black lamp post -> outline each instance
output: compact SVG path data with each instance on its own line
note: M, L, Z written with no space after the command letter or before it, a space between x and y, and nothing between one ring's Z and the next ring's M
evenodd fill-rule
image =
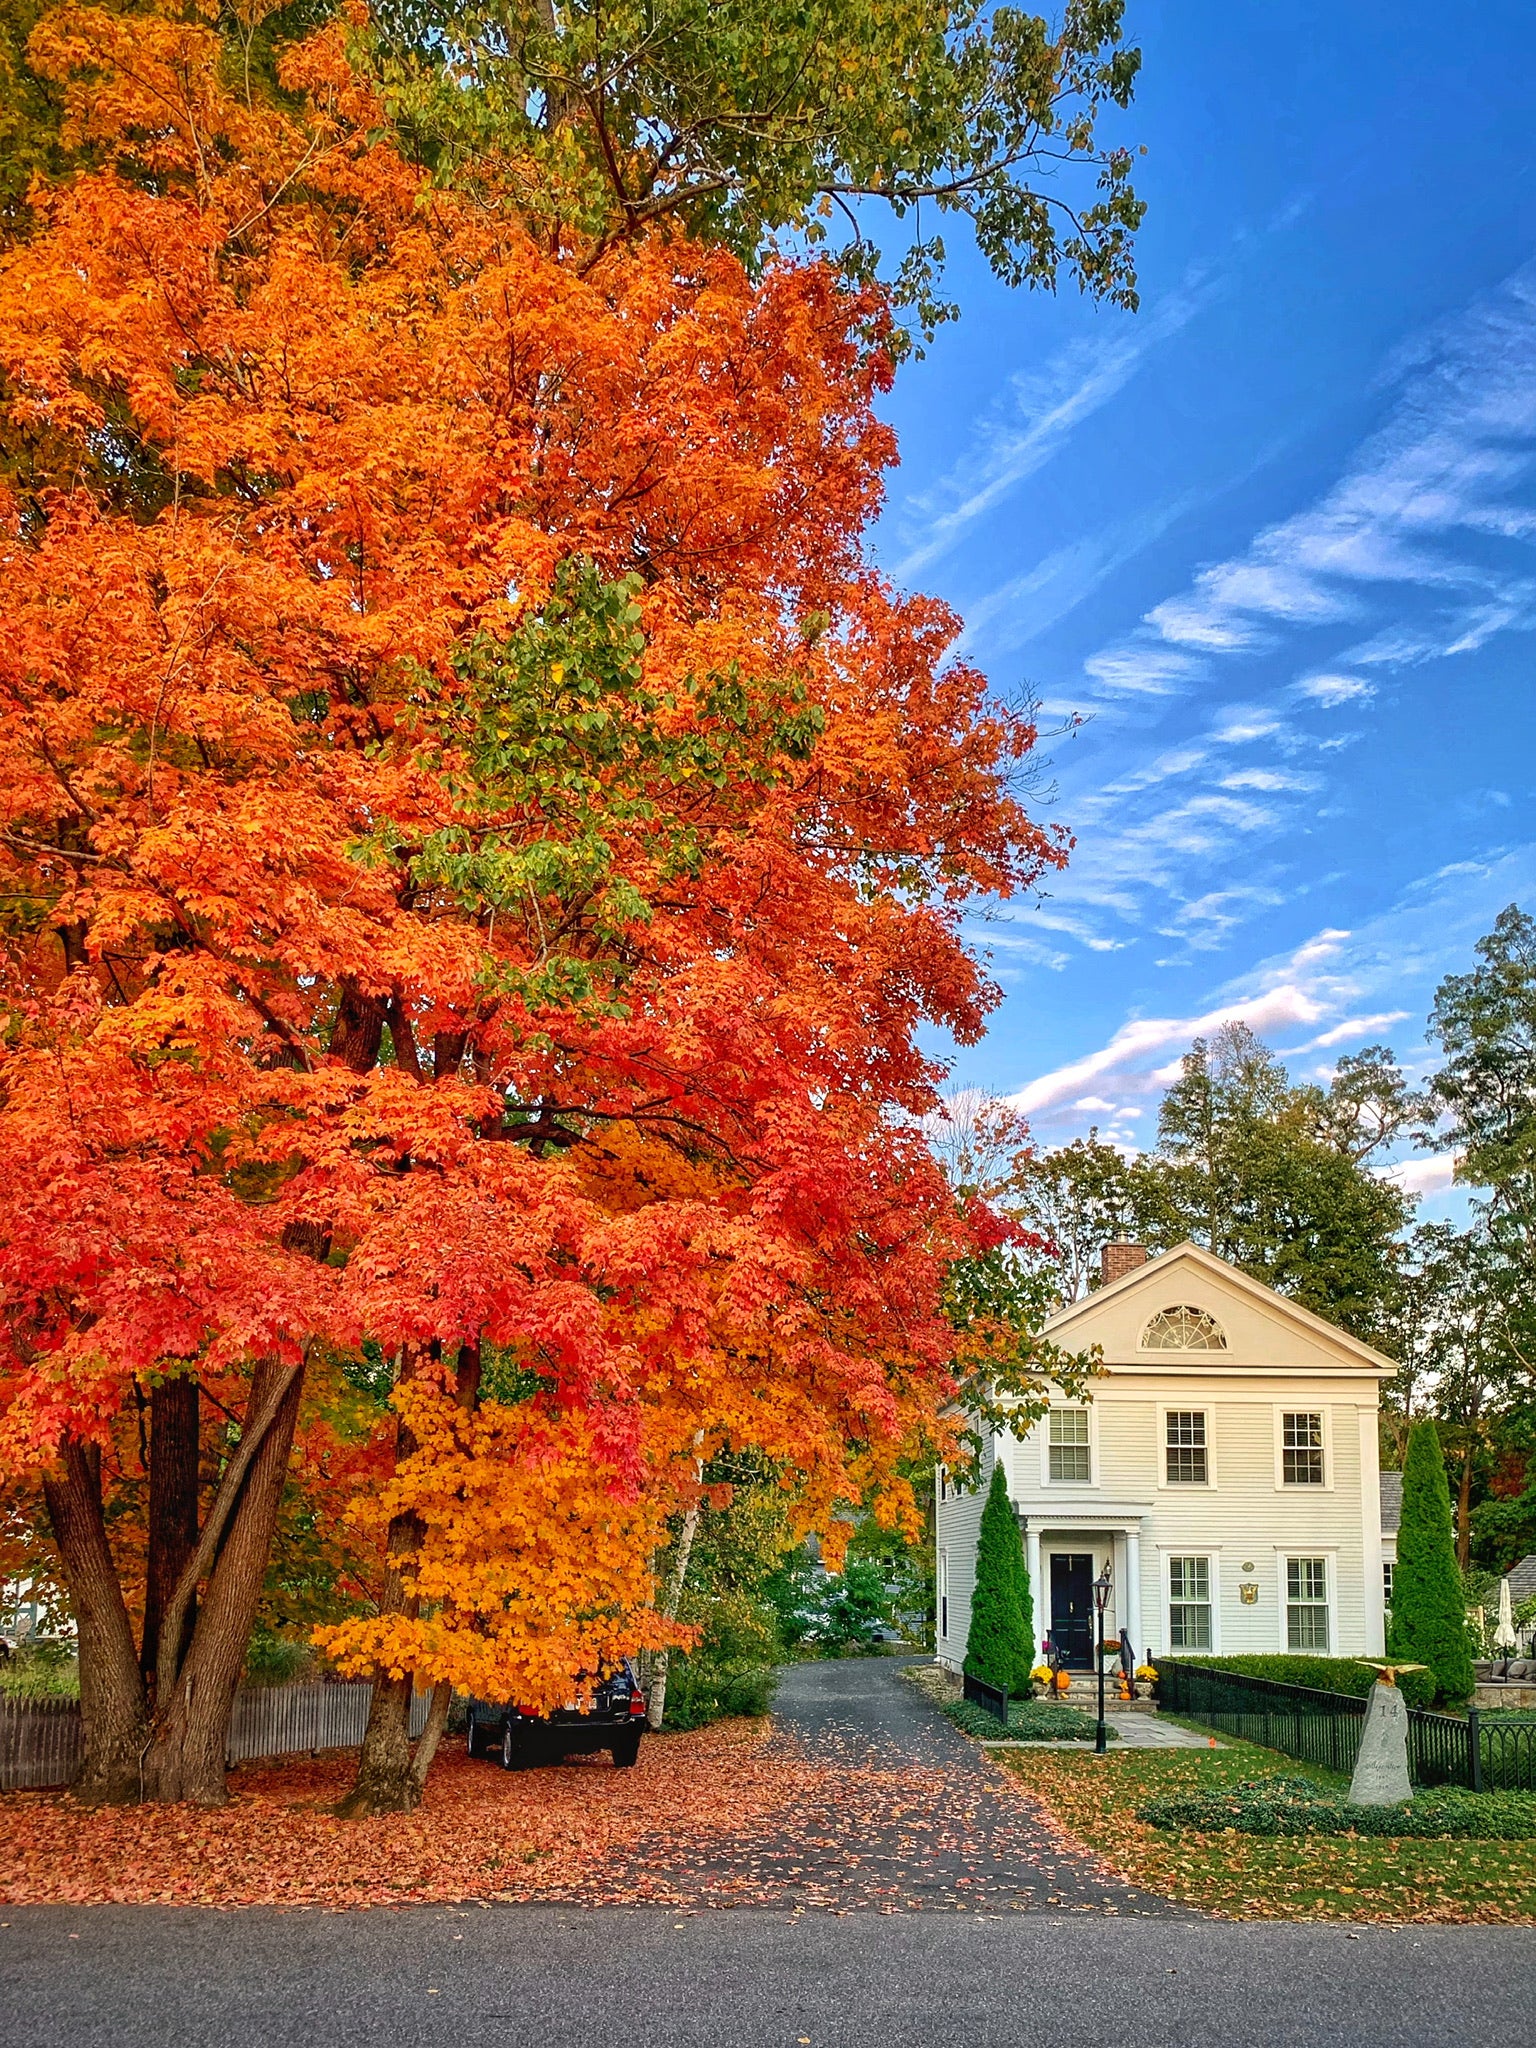
M1110 1562L1106 1559L1103 1569L1093 1586L1097 1626L1095 1645L1098 1679L1095 1754L1106 1754L1105 1692L1104 1663L1102 1648L1104 1637L1104 1617L1112 1586Z

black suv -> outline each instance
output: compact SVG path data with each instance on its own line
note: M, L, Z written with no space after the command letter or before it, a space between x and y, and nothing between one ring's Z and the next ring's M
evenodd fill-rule
M554 1762L568 1754L610 1750L616 1767L631 1767L636 1763L648 1705L633 1664L627 1659L617 1670L594 1686L589 1709L573 1703L544 1716L515 1706L472 1699L468 1715L467 1748L470 1757L498 1758L505 1769L516 1770Z

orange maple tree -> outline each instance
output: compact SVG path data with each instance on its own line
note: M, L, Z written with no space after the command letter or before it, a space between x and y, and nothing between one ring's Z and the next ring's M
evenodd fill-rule
M40 1474L80 1630L87 1797L223 1797L223 1744L296 1430L320 1428L340 1357L370 1339L393 1364L399 1391L354 1512L384 1543L381 1610L330 1637L337 1662L380 1675L356 1809L412 1803L426 1764L404 1741L412 1680L558 1699L576 1669L670 1638L649 1575L662 1520L718 1446L755 1445L794 1466L806 1526L871 1493L902 1516L901 1452L952 1438L956 1364L945 1277L997 1231L984 1211L955 1203L921 1136L937 1073L916 1042L925 1023L973 1039L994 995L959 934L968 901L1023 889L1064 850L1021 811L1010 782L1036 735L948 651L957 624L941 604L893 592L860 553L893 443L872 409L890 375L883 301L811 263L749 276L734 258L659 230L593 256L575 235L534 240L515 205L522 169L487 158L462 188L437 189L398 155L335 27L288 52L281 108L227 89L211 31L178 18L65 7L45 17L31 45L98 167L33 194L34 231L0 261L0 846L7 868L0 1130L0 1463ZM137 1404L149 1415L148 1614L131 1607L102 1516L102 1455ZM230 1419L214 1474L186 1455L211 1407Z

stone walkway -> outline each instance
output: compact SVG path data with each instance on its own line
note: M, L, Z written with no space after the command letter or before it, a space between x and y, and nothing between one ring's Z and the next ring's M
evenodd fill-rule
M1155 1714L1133 1713L1118 1714L1108 1713L1105 1721L1116 1729L1120 1745L1128 1747L1201 1749L1222 1746L1215 1738L1166 1720Z

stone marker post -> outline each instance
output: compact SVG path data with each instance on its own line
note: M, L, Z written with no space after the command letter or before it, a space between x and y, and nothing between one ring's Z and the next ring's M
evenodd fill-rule
M1349 1804L1368 1806L1407 1805L1412 1796L1408 1762L1408 1711L1406 1702L1395 1681L1397 1671L1418 1666L1378 1667L1380 1675L1370 1691L1362 1736L1348 1794Z

